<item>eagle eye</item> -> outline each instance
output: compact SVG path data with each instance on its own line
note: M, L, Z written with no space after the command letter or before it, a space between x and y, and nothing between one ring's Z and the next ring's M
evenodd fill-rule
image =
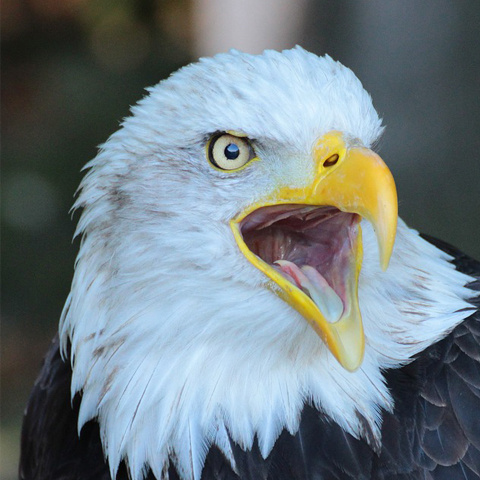
M212 137L208 144L208 158L211 164L218 169L230 171L240 169L250 161L255 158L255 153L248 139L244 137L239 137L226 133L222 133Z

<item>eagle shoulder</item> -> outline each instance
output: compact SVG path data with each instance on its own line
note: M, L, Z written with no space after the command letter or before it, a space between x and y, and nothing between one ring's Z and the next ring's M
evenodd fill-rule
M108 468L104 459L100 441L98 425L94 422L85 425L79 438L77 430L77 420L80 401L78 397L71 401L70 391L71 377L71 368L69 363L64 361L61 356L58 335L53 340L31 394L25 411L21 437L21 453L18 477L22 480L110 480Z

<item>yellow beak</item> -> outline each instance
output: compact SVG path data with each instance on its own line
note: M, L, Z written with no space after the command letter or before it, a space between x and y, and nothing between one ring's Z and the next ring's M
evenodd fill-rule
M345 286L348 305L338 321L329 322L316 303L305 293L274 268L251 251L244 242L241 230L241 223L249 214L262 207L289 204L320 206L333 206L343 212L355 213L372 223L376 233L380 255L380 263L383 269L387 268L394 244L397 222L397 198L394 180L388 168L379 156L370 150L361 146L349 145L340 132L330 132L321 138L315 146L313 154L315 170L312 180L308 185L300 188L284 186L280 187L267 197L250 206L231 221L231 228L241 251L249 261L271 279L273 290L304 317L312 326L342 366L349 371L357 370L362 363L364 352L364 335L358 299L358 279L362 262L362 242L360 225L351 246L351 274Z

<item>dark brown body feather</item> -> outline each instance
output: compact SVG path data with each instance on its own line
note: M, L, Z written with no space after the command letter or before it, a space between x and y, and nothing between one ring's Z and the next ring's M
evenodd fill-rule
M268 458L263 460L256 443L251 451L244 451L232 443L238 474L234 473L220 451L212 447L207 457L201 479L242 480L399 480L432 479L439 480L480 479L480 264L442 242L426 238L452 255L457 269L478 278L469 286L472 290L472 303L478 309L443 340L425 350L410 364L402 368L385 372L389 387L395 400L395 412L383 414L382 444L377 453L365 441L355 439L313 407L305 406L299 430L294 437L285 431L281 434ZM80 398L70 401L71 368L60 357L58 339L54 339L29 401L23 425L20 478L26 480L110 480L109 470L102 453L98 425L93 420L84 426L78 438L77 420ZM123 480L129 478L123 463L116 479ZM174 469L170 467L169 480L179 479Z

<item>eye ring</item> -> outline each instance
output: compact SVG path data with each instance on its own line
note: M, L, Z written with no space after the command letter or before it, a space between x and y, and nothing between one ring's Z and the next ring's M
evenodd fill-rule
M214 167L223 171L235 171L240 169L255 158L255 153L249 141L246 137L239 137L226 133L221 133L212 137L208 144L207 152L209 161Z

